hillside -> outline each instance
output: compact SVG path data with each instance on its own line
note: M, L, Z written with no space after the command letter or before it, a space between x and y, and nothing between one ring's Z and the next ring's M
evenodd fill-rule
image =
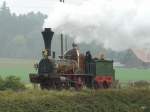
M21 92L17 92L19 93L9 91L1 92L0 93L0 112L150 112L150 90L140 90L136 89L132 90L127 90L123 89L125 90L102 90L96 91L88 90L84 90L80 92L70 91L42 91L36 90Z

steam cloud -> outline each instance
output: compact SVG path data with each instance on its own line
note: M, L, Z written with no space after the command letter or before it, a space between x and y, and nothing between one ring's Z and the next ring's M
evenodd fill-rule
M150 1L146 0L83 0L82 3L75 4L71 3L60 3L54 4L54 6L51 10L48 18L45 23L45 27L52 27L55 31L59 32L63 32L71 36L72 37L74 37L76 42L83 42L90 43L94 41L97 44L103 44L105 48L111 48L111 49L119 51L120 50L124 50L130 48L150 48L150 5L149 7Z

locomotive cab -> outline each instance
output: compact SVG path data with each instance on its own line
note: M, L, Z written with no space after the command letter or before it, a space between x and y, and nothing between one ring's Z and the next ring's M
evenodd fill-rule
M115 81L115 71L113 67L113 60L107 60L104 58L104 54L103 56L102 54L100 59L97 58L93 59L92 56L89 51L86 54L86 74L92 74L94 78L93 79L93 84L95 88L108 88L112 87L113 82Z

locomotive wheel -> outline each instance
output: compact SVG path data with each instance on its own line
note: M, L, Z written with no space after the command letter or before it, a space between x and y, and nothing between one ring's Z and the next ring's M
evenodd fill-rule
M108 83L105 81L103 83L103 87L104 89L108 89L109 87Z
M46 90L55 89L61 89L62 87L60 80L61 79L53 79L49 80L45 80L42 82L40 84L41 89L48 89Z
M52 81L50 80L43 80L40 84L41 89L45 89L49 90L55 87L54 86L54 85Z
M93 83L94 89L98 89L99 87L98 83L95 81Z
M55 89L60 90L62 89L62 85L60 81L61 80L56 80L56 82L54 82L54 85Z
M49 84L44 83L40 83L40 87L43 91L43 89L48 89L49 91L50 87L47 85Z

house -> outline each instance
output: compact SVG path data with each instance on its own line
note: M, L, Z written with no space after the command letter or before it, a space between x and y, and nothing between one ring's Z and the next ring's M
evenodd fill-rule
M125 53L127 54L123 57L124 58L122 63L121 61L122 65L123 63L126 67L130 67L134 68L132 67L139 68L149 68L150 66L150 49L130 49Z

